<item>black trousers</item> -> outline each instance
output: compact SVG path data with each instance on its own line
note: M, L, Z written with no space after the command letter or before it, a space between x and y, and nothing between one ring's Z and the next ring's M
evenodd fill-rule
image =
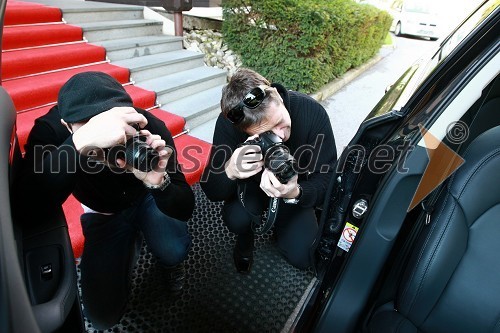
M318 225L315 213L314 208L304 208L298 205L290 204L286 204L283 200L279 200L278 214L273 228L277 239L277 245L279 250L289 263L300 269L305 269L312 266L312 262L311 247L313 243L318 229ZM260 188L258 183L254 181L246 181L245 208L237 198L237 194L235 193L234 199L224 203L222 213L224 222L230 231L242 237L253 237L251 225L256 216L261 216L264 211L269 205L269 198Z
M86 316L92 323L95 328L104 330L118 323L124 312L131 289L130 280L130 273L136 261L135 257L142 244L140 234L142 234L149 248L160 264L168 267L177 265L186 259L191 244L191 240L186 223L167 216L158 208L151 194L147 194L138 204L113 215L106 215L91 213L86 213L81 216L82 229L85 237L84 249L80 266L81 274L82 299Z

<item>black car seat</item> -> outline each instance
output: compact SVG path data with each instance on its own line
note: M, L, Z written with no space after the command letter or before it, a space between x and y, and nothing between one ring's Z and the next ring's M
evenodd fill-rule
M376 310L368 326L368 332L468 332L500 332L500 125L483 133L472 142L464 155L465 162L452 177L436 203L431 222L421 233L410 256L406 270L398 287L395 299Z

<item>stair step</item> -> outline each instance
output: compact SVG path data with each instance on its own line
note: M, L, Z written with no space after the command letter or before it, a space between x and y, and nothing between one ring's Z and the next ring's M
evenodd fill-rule
M71 77L77 73L88 71L101 71L109 74L117 79L122 84L129 81L129 70L108 64L101 64L75 69L65 70L65 71L41 75L33 77L23 78L7 81L2 84L13 100L17 110L20 111L41 105L53 102L57 100L57 95L61 86Z
M6 50L44 45L51 44L72 42L77 41L81 41L83 37L82 29L78 27L65 24L50 24L52 25L30 26L12 26L3 28L2 49Z
M6 79L64 68L103 61L105 60L105 49L98 46L87 44L75 44L71 45L65 45L7 52L2 55L2 79Z
M220 112L220 101L222 94L222 89L225 85L219 85L214 87L175 101L162 105L163 108L181 116L186 119L187 126L189 129L193 129L216 117Z
M50 22L56 22L61 21L62 17L61 12L58 8L44 6L42 5L33 3L17 2L7 1L4 20L4 25L27 24Z
M107 52L107 56L111 61L115 61L133 58L148 55L172 51L176 50L180 50L183 48L182 41L182 37L163 35L159 35L157 36L144 36L132 38L128 38L93 42L93 44L101 46L105 48Z
M149 112L154 115L164 122L173 137L174 136L180 134L184 130L185 122L184 118L169 112L163 109L157 109L153 109Z
M124 4L101 2L94 1L72 0L22 0L25 1L36 2L36 3L59 8L64 12L66 11L75 12L83 10L93 10L97 11L116 10L122 11L131 10L142 9L143 6Z
M90 42L106 40L121 39L127 37L134 37L150 35L157 35L162 34L163 23L159 21L142 19L138 19L136 20L107 21L83 23L77 25L83 29L85 38Z
M124 87L128 94L131 96L134 106L139 108L146 109L150 108L154 106L156 101L156 95L154 91L149 91L136 86L128 85Z
M183 172L186 177L186 181L191 185L194 183L199 181L203 171L208 162L211 148L213 146L209 143L186 134L184 134L174 139L177 152L177 158Z
M84 6L86 7L80 7L64 8L62 11L64 20L71 24L76 24L104 21L127 20L143 19L143 7L139 6L106 6L90 7Z
M139 82L158 77L172 74L204 65L204 55L200 53L183 50L179 50L158 54L145 56L123 60L113 62L113 64L127 68L129 68L131 73L131 81Z
M189 133L190 135L205 141L209 143L213 143L213 136L218 117L216 117L200 125L193 129L191 129Z
M16 124L17 128L16 132L18 136L19 145L21 149L21 153L25 151L24 147L27 141L27 139L36 119L46 114L54 105L48 105L50 106L45 106L26 112L17 114Z
M145 89L152 90L157 92L157 100L160 104L165 105L174 101L197 93L226 83L227 79L227 72L224 70L204 66L154 79L138 82L137 85ZM175 114L175 110L169 110L167 110Z

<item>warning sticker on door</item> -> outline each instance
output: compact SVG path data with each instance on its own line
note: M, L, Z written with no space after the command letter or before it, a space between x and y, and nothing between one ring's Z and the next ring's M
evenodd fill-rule
M347 222L342 232L341 236L337 245L338 247L347 252L348 252L354 240L359 229L359 228Z

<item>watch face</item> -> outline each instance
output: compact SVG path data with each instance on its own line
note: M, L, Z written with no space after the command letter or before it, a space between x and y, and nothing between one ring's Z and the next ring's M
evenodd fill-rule
M284 202L288 204L297 204L299 200L297 199L284 199Z

